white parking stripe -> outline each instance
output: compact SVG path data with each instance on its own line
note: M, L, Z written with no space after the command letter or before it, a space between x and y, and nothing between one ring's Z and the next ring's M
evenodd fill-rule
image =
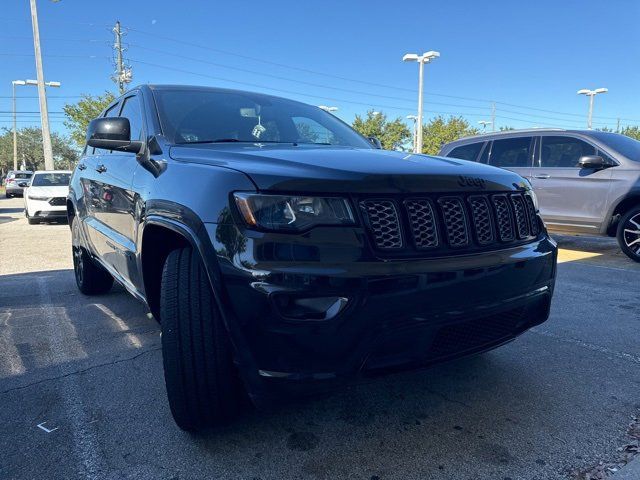
M82 478L91 479L100 478L100 473L104 470L98 448L98 443L93 424L90 423L82 402L82 390L78 384L78 376L70 375L63 378L57 385L70 423L73 440L73 449L82 466ZM50 347L54 361L59 365L68 360L69 344L69 338L65 338L70 332L75 330L65 310L58 309L51 305L51 296L46 279L40 276L37 278L38 292L38 304L41 305L42 315L48 327ZM76 336L74 349L82 348Z
M119 317L111 310L106 306L102 304L92 304L97 308L113 321L121 331L126 332L125 335L130 345L135 348L142 348L142 343L139 337L133 333L129 331L130 329L128 325Z

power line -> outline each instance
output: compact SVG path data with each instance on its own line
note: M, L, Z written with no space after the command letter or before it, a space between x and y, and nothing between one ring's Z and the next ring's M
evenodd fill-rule
M153 33L132 28L128 30L136 33L184 45L202 49L279 67L340 80L399 91L406 91L415 94L414 89L399 87L396 85L392 85L355 79L333 74L285 64L237 53L200 44ZM582 114L563 112L504 102L495 101L496 104L518 108L574 117L583 117ZM489 103L494 102L494 100L482 98L452 95L430 92L425 92L425 95L477 102ZM242 71L242 70L257 74L261 73L229 66L180 56L184 58L195 61L201 61L204 63L209 63L226 68L230 68ZM612 117L598 116L599 119L610 119L617 120L618 117ZM338 87L328 87L315 84L311 84L314 86L319 86L323 88L332 88L338 90ZM484 107L464 105L465 108L482 108ZM623 119L622 120L640 122L640 119ZM388 98L395 99L394 97L385 96ZM528 115L527 113L519 112L524 115ZM274 78L282 78L275 75ZM345 88L340 90L348 91ZM403 98L402 101L409 100ZM372 93L367 95L374 96ZM306 83L300 81L297 83ZM292 81L294 80L283 78Z

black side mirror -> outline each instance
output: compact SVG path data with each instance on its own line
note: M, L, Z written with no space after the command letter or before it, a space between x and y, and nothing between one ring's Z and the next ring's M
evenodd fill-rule
M602 169L606 167L606 163L602 157L597 155L588 155L580 157L578 164L581 168L598 169Z
M124 117L103 117L92 120L89 125L87 132L87 145L93 147L103 149L134 153L138 154L142 152L144 147L144 143L140 141L131 141L130 136L130 124L128 119Z
M372 137L368 137L368 140L372 143L374 147L378 149L382 149L383 148L381 143L379 139L376 137L370 136Z

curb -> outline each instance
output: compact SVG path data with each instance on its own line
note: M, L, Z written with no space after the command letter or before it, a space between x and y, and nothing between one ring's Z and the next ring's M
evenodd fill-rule
M635 458L628 463L617 472L611 477L614 480L640 480L640 456L636 456Z

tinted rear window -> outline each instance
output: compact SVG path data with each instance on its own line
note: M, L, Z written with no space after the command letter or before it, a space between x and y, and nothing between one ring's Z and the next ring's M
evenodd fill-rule
M640 141L631 138L624 135L604 132L592 132L590 135L606 144L614 150L631 160L640 162Z
M465 160L475 161L477 158L483 144L484 143L475 143L466 145L454 148L447 156L450 157Z
M17 172L17 173L11 175L13 178L18 179L27 179L31 178L32 174L30 173L21 172Z

